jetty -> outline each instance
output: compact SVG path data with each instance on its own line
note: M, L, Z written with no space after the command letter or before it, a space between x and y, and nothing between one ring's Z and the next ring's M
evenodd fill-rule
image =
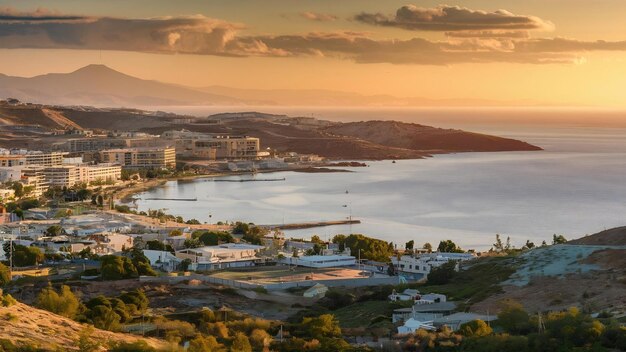
M259 225L262 227L272 229L290 230L330 226L341 225L361 224L360 220L351 219L353 220L347 220L325 221L312 222L294 223L286 224L264 225Z
M156 198L145 198L145 200L158 200L175 201L197 201L197 198L158 198L154 197Z
M285 178L266 178L264 179L240 179L236 180L228 179L215 179L212 181L217 182L269 182L284 181L287 179Z

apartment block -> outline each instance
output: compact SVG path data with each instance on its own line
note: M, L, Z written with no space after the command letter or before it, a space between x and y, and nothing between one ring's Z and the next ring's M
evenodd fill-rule
M175 168L176 164L176 150L172 147L157 147L151 148L147 147L145 148L125 148L105 150L99 152L99 158L101 162L118 164L127 169L138 169L142 168L149 169Z
M184 130L174 130L164 132L161 136L162 139L170 141L176 146L177 154L186 157L193 157L207 159L255 159L259 157L260 146L260 142L259 138L246 136L237 136L209 134Z

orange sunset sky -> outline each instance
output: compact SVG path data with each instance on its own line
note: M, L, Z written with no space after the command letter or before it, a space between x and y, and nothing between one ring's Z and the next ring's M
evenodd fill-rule
M69 72L92 63L101 63L133 76L197 87L219 85L242 88L277 89L325 89L347 91L370 95L379 94L436 99L482 99L494 101L555 105L626 107L626 0L427 1L313 0L231 0L209 1L114 0L0 1L0 74L30 76L52 72Z

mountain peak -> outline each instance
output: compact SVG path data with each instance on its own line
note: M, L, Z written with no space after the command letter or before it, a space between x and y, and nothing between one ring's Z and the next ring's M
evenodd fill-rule
M78 73L99 74L121 74L121 73L105 65L101 64L90 64L88 65L83 67L78 69L78 70L71 72L74 74Z

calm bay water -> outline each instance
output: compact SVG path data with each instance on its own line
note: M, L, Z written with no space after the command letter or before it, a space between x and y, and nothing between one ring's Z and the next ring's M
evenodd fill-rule
M363 223L351 227L352 233L362 233L402 245L411 238L419 244L426 242L435 243L442 239L451 239L466 248L489 248L496 233L511 237L513 244L522 245L528 238L537 244L557 233L573 238L612 227L626 225L626 129L619 127L609 128L583 127L577 122L564 127L484 122L456 127L522 139L545 148L542 152L472 153L441 155L421 160L411 160L368 162L369 168L351 168L352 173L330 173L314 174L285 172L257 175L258 178L287 178L280 182L215 182L211 179L168 182L165 186L140 194L137 203L140 210L167 208L168 213L210 222L240 220L263 224L271 224L344 219L351 215ZM314 234L329 238L338 233L350 233L348 225L291 231L287 234L296 237L308 237ZM199 198L196 202L157 201L144 198ZM249 178L253 176L231 176L226 179Z

